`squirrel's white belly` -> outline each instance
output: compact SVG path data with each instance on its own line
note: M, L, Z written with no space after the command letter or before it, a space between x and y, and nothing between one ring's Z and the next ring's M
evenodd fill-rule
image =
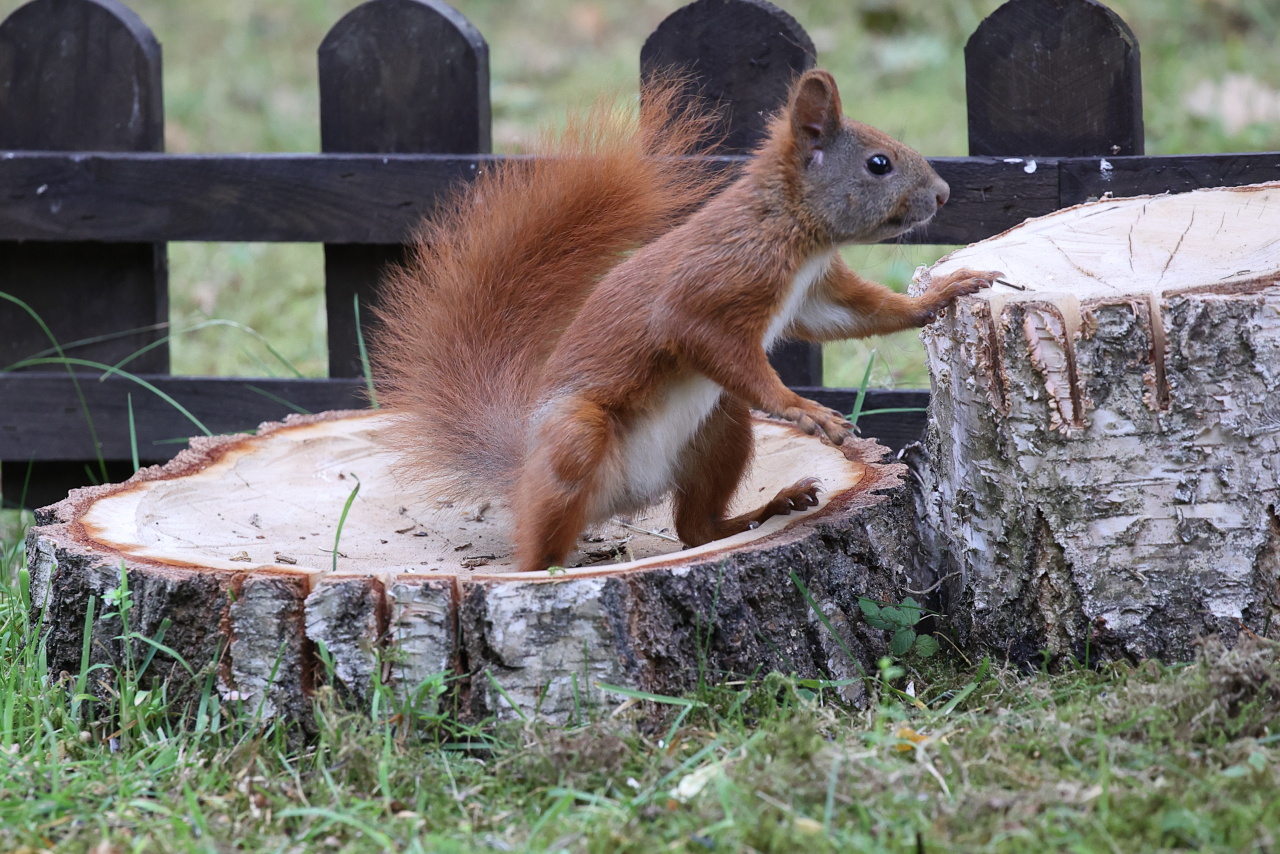
M675 469L679 457L704 421L717 404L723 391L720 385L700 374L693 374L669 385L651 413L639 419L623 440L619 462L623 471L622 485L618 494L600 497L609 505L603 517L640 510L660 500L674 485Z
M809 298L813 286L828 273L835 251L831 249L812 256L797 270L778 312L771 320L765 332L762 343L765 350L769 350L798 316L807 315L813 311Z

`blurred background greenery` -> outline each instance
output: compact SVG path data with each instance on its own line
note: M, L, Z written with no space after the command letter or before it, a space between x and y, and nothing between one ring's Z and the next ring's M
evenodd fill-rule
M167 149L174 152L318 151L319 135L315 51L327 31L357 0L125 0L151 27L163 45ZM1134 29L1142 48L1147 152L1157 154L1280 149L1280 3L1275 0L1114 0L1109 4ZM963 47L967 37L1000 0L781 0L811 35L822 63L837 75L849 114L898 136L927 155L964 155L966 147ZM517 151L530 134L605 88L624 92L635 87L639 50L647 34L679 4L677 0L461 0L456 5L486 37L490 46L495 151ZM210 318L229 318L255 328L307 375L323 375L326 366L321 247L311 245L227 244L173 244L170 248L173 324L180 329ZM861 381L870 350L878 351L870 381L878 386L919 387L929 384L915 333L828 347L826 383L852 386ZM173 344L173 371L180 374L263 375L274 361L252 337L224 326L182 335ZM861 247L848 250L848 261L862 273L902 289L916 266L937 259L944 247ZM11 0L0 0L0 17L19 5Z

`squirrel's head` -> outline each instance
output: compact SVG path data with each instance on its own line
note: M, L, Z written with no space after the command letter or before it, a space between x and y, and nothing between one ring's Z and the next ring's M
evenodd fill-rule
M949 188L919 153L879 130L843 117L838 89L832 76L824 70L811 70L802 75L793 87L788 107L778 126L789 149L785 154L794 166L791 191L808 215L815 217L836 243L869 243L893 238L930 219L949 197Z

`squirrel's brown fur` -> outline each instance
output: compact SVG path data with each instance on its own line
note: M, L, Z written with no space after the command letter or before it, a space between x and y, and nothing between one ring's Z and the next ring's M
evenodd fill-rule
M388 272L375 313L383 328L372 349L380 403L402 414L389 434L403 461L400 468L430 495L479 500L509 492L525 454L526 420L539 391L541 369L567 325L599 279L628 253L674 227L724 182L693 160L684 158L712 139L717 117L677 106L683 81L667 78L645 88L642 114L604 98L583 115L571 117L561 134L544 136L531 158L506 160L445 200L418 230L407 263Z
M585 526L672 496L676 531L685 544L697 545L754 527L770 517L817 504L817 481L805 477L756 510L729 518L726 509L751 459L750 406L772 413L840 444L851 430L843 416L787 390L767 361L766 350L784 337L824 340L884 333L928 323L958 296L989 285L996 274L956 271L916 298L897 294L850 271L834 252L838 244L887 240L927 220L947 200L948 188L919 154L875 129L843 118L834 78L820 70L801 76L752 162L732 185L683 219L715 186L695 164L670 157L689 151L708 129L708 119L674 109L678 90L670 85L644 93L651 110L635 130L615 113L599 110L572 126L547 159L509 166L479 180L421 234L415 259L392 278L382 300L385 325L376 360L386 400L401 413L396 436L411 470L458 496L504 495L512 504L519 568L532 571L563 563Z

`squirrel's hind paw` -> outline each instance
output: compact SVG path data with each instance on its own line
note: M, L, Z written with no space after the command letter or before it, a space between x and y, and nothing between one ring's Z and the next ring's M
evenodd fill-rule
M817 493L821 491L820 481L814 477L807 477L780 491L769 504L769 509L776 515L786 515L794 511L805 510L815 506L819 503Z

